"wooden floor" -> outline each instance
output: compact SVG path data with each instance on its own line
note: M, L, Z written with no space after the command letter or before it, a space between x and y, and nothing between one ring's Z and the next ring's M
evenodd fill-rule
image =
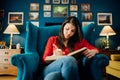
M0 76L0 80L16 80L16 76Z

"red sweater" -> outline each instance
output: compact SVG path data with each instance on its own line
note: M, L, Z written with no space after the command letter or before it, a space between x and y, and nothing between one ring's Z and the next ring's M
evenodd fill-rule
M57 45L56 41L58 37L57 36L53 36L49 38L47 43L43 57L43 61L45 61L45 59L48 55L49 56L53 55L53 51L55 48L53 46L54 43L57 47ZM74 50L77 50L83 47L85 47L89 49L97 49L99 51L97 48L88 43L88 40L87 42L84 38L81 42L76 42L74 46ZM66 56L69 52L69 50L66 46L63 50L63 53L64 51Z

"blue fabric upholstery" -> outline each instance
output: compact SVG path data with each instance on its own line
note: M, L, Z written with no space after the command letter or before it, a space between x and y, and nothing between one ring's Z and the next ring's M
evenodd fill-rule
M11 59L11 64L17 67L18 69L18 73L17 80L43 80L41 79L42 75L42 70L44 67L41 60L43 55L46 43L49 37L54 35L58 35L59 33L60 25L44 27L37 27L32 24L29 22L27 22L26 25L26 36L25 49L25 53L21 54L17 54L12 56ZM90 60L85 57L82 58L82 63L81 65L83 69L82 70L86 69L80 74L84 74L82 76L89 78L85 80L103 80L103 74L102 69L106 66L108 65L109 61L108 57L102 54L99 54ZM95 26L93 23L82 28L83 29L84 37L89 41L91 40L90 36ZM57 75L59 79L60 77L59 73L52 73L54 74L49 74L48 76L53 75L53 76ZM47 76L46 77L45 79L47 79ZM55 77L50 77L53 78ZM89 65L89 69L88 67Z

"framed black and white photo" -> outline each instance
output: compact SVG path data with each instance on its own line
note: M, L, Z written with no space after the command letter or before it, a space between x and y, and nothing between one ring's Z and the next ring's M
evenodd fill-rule
M70 16L73 16L78 17L78 13L76 12L70 12Z
M30 11L39 11L39 7L40 7L39 3L30 3Z
M39 20L39 12L29 12L29 20Z
M23 12L9 12L8 15L8 24L23 25L23 14L24 16Z
M112 13L97 13L97 21L98 25L112 25Z

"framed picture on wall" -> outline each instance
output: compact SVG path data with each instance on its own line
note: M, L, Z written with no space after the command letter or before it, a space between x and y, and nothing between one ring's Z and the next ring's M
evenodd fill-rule
M92 21L88 21L90 22L82 22L82 27L86 26L92 23L94 24L96 22Z
M90 4L88 3L82 3L81 6L81 11L90 11Z
M44 17L51 17L51 12L44 12Z
M68 6L66 5L53 5L53 17L67 17L68 15Z
M98 25L112 25L112 13L97 13L97 21Z
M50 0L45 0L45 3L50 3Z
M62 4L69 4L69 0L62 0Z
M60 0L52 0L53 2L53 4L60 4Z
M30 3L30 11L39 11L39 7L40 7L39 3Z
M78 13L76 12L70 12L70 16L73 16L78 17Z
M39 12L29 12L29 20L39 20Z
M78 11L78 5L70 5L70 11Z
M44 5L43 8L44 11L51 11L51 5Z
M82 15L82 20L92 20L92 12L83 12Z
M39 27L39 21L31 21L31 23L37 27Z
M23 12L9 12L8 15L8 24L23 25L23 14L24 16Z

